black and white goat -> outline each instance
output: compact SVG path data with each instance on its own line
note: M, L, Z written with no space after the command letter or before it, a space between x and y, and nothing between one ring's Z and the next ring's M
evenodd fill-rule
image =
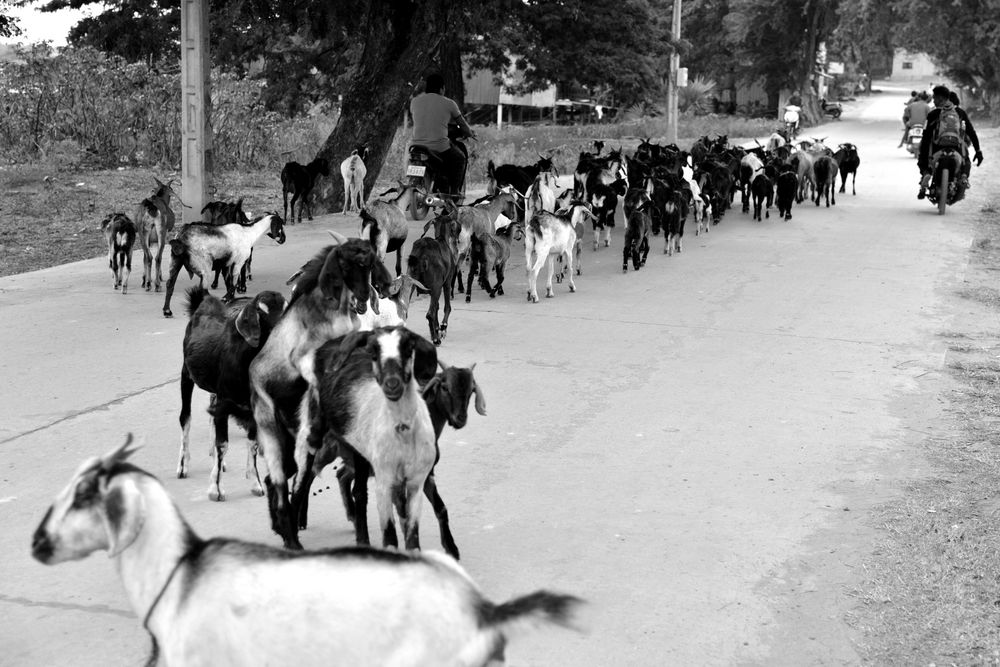
M368 242L360 239L346 239L335 235L336 244L324 248L288 281L294 284L288 306L271 335L250 365L251 404L258 433L258 443L267 463L269 472L265 482L272 529L282 537L286 548L301 549L290 501L288 482L296 473L294 453L298 424L297 414L305 389L316 380L311 376L312 356L318 348L331 339L345 335L360 328L358 314L366 311L369 306L378 309L377 291L384 294L392 279Z
M210 407L215 433L215 460L211 473L208 494L210 500L219 501L226 499L221 484L221 474L228 445L228 420L231 415L248 434L247 477L253 480L252 494L260 495L264 493L256 463L257 454L256 433L251 411L249 372L250 363L265 343L282 315L287 302L279 292L263 291L252 299L242 299L227 306L200 286L188 289L188 321L183 342L183 360L181 372L181 405L180 420L182 439L177 469L178 478L187 478L190 455L189 446L192 392L195 385L214 396Z
M235 202L215 201L207 203L201 211L202 221L208 224L219 225L235 223L247 225L251 222L249 214L243 208L243 198ZM252 248L250 254L240 271L236 292L246 293L246 280L252 280ZM216 290L222 270L217 268L214 273L211 288Z
M235 298L237 272L244 266L257 240L265 234L281 245L286 240L282 218L270 212L261 216L248 225L233 223L217 226L204 223L192 223L183 226L176 237L170 241L171 251L171 263L163 309L164 317L172 317L170 303L176 280L182 268L187 270L189 277L198 276L203 287L206 274L217 268L222 270L226 288L225 301Z
M423 386L421 392L428 409L434 429L436 454L435 468L440 459L440 438L446 424L457 430L463 428L468 420L468 405L471 398L475 395L475 409L481 416L486 416L486 404L484 396L473 374L475 363L469 368L451 367L439 361L442 370ZM451 531L448 510L437 488L433 468L424 483L424 494L432 506L438 521L442 546L447 553L457 560L461 556ZM345 464L336 471L347 518L351 522L356 523L357 512L352 484L356 478L355 471ZM324 440L322 448L316 453L312 468L314 475L318 475L323 468L340 456L339 443L329 438ZM309 491L307 482L300 490L299 518L301 528L306 528Z
M841 184L839 192L846 193L846 179L848 175L852 175L852 194L856 196L856 174L860 164L860 160L856 145L849 143L843 143L838 146L838 150L834 153L833 158L837 162L841 179Z
M343 213L348 213L352 211L360 211L364 205L364 182L367 172L364 161L367 157L368 149L364 146L359 146L340 165L341 174L343 179L344 199Z
M295 224L295 204L299 203L298 216L298 222L302 222L302 210L304 206L307 210L307 220L313 220L312 212L309 197L319 177L329 175L329 162L324 158L316 158L304 166L294 161L286 163L282 170L280 175L284 205L284 218L290 224ZM292 194L291 207L291 217L288 216L289 205L288 194Z
M386 296L378 298L378 309L370 308L363 313L357 315L360 323L359 330L371 330L379 327L405 324L408 317L408 312L414 289L427 290L425 286L407 274L394 278L387 288Z
M101 228L107 242L109 266L113 274L113 286L116 291L120 287L123 295L127 293L128 281L131 270L132 251L137 234L136 226L129 217L123 213L113 213L104 218L101 224Z
M375 476L375 497L384 546L398 546L393 510L397 512L406 549L419 549L419 523L424 484L437 459L436 439L430 415L419 389L434 377L437 366L436 345L402 326L355 332L323 345L315 354L312 375L317 379L307 392L300 411L303 421L308 423L309 436L297 442L296 461L301 474L297 483L295 504L300 510L311 481L315 455L324 445L324 438L331 438L360 481ZM354 488L356 540L358 544L369 545L367 518L367 484L355 484Z
M569 626L580 598L541 590L498 605L488 600L454 559L438 553L404 553L355 547L292 554L270 546L225 538L202 539L192 530L161 483L149 473L129 462L131 435L124 446L84 462L46 512L31 540L32 557L47 565L82 559L96 551L106 550L115 563L131 607L153 639L152 665L161 657L165 667L208 664L325 666L332 665L462 665L482 667L494 659L502 660L505 643L512 631L539 622Z

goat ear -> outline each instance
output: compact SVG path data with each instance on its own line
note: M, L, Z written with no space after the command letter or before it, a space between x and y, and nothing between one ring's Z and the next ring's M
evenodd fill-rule
M324 295L329 298L335 298L339 297L345 288L344 276L341 269L339 247L334 247L328 253L318 277L318 283L321 290Z
M428 382L435 376L438 363L436 346L428 340L417 334L409 332L414 338L413 363L413 374L419 384L424 384Z
M128 476L120 475L115 478L103 492L103 509L102 518L104 522L109 544L109 557L116 557L135 541L144 524L145 516L145 500L134 479Z
M486 407L486 403L484 395L475 379L473 377L473 389L475 397L475 408L478 413L483 416L487 416Z
M337 362L331 373L339 372L343 365L350 357L354 350L367 346L372 331L355 331L342 338L337 355Z
M390 286L393 282L393 276L384 265L383 262L376 258L373 264L371 275L371 282L377 291L379 295L384 295L389 293Z
M235 327L239 333L252 348L257 348L260 344L261 331L259 314L257 306L257 300L255 299L242 309L235 321Z

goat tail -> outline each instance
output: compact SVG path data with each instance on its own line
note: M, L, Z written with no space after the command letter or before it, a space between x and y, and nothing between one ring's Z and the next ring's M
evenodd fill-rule
M193 286L187 290L187 313L189 317L193 315L209 293L208 289L201 286Z
M574 596L541 590L494 606L490 606L483 610L483 623L506 636L510 632L533 627L543 623L549 623L573 629L572 621L574 612L584 601Z

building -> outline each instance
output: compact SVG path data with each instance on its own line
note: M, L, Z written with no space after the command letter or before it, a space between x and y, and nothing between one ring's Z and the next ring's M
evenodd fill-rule
M910 52L904 49L897 49L894 54L890 78L893 82L925 82L936 81L942 78L939 68L927 54Z

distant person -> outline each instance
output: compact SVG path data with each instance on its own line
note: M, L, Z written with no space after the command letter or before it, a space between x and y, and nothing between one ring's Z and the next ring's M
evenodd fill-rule
M904 110L903 119L904 128L902 137L898 147L903 147L907 142L909 137L910 129L915 126L922 126L926 124L928 115L931 109L923 93L918 93L916 98L910 101Z
M449 124L457 125L464 137L476 138L476 134L468 124L454 100L443 95L444 79L439 73L432 73L426 78L425 91L412 99L410 107L414 125L411 145L425 147L444 163L444 179L449 187L440 190L457 193L461 190L467 163L466 153L449 140Z

